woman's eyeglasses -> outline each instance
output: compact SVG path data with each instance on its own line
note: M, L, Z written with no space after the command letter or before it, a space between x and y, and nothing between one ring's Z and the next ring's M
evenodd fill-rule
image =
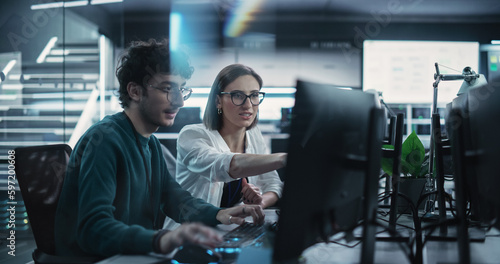
M263 100L265 96L265 92L254 92L249 95L247 95L242 92L239 91L235 92L220 92L221 95L229 95L231 96L231 100L234 105L239 106L243 105L246 101L247 98L249 98L252 105L255 106L259 105Z

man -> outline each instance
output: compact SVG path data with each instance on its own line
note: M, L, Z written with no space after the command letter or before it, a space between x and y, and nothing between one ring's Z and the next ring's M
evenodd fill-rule
M220 242L221 238L214 230L199 223L184 224L172 231L160 230L166 215L179 222L199 222L210 225L237 223L241 224L246 216L252 216L255 222L262 222L264 218L263 210L258 206L246 205L222 210L192 196L181 188L169 174L161 152L160 141L152 134L161 126L171 126L177 113L191 93L191 89L185 88L186 80L190 78L193 71L186 54L179 52L170 52L167 41L158 42L151 39L149 42L135 42L121 59L116 74L120 84L119 97L124 111L107 117L90 128L76 144L69 161L67 172L56 215L55 231L56 254L66 256L81 256L104 257L120 254L168 253L185 242L213 246Z

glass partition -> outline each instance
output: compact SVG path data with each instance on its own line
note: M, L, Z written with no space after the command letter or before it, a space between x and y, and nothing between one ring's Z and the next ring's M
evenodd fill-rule
M0 4L0 207L2 211L0 219L0 237L6 236L11 230L16 229L16 238L29 234L29 226L19 189L12 177L16 147L65 143L73 147L79 137L91 124L96 122L107 112L116 111L116 100L111 100L114 87L114 67L115 47L123 47L123 10L121 1L86 0L82 1L45 1L19 0ZM12 203L16 206L15 217L4 214Z

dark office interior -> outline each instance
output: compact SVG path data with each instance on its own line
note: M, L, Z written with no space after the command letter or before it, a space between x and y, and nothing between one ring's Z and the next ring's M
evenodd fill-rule
M177 117L174 127L161 127L155 134L175 157L177 136L181 128L188 124L201 123L209 91L216 75L225 66L234 63L242 63L255 69L263 78L266 98L259 111L259 126L271 152L287 152L298 80L375 94L387 120L384 138L394 137L382 143L392 144L394 148L396 116L401 117L400 141L405 141L414 131L423 144L422 151L441 158L441 139L452 144L461 134L452 139L456 127L448 121L470 117L473 128L500 129L497 124L489 126L481 117L460 111L463 102L455 98L463 82L463 69L468 66L491 86L497 87L500 76L500 1L491 0L229 0L18 0L0 2L0 263L33 263L32 252L36 245L18 184L11 179L12 151L19 147L65 143L72 147L87 128L107 115L121 111L116 94L119 85L115 76L117 58L132 41L169 38L171 45L187 51L195 71L187 85L193 88L193 94ZM481 212L464 209L473 223L480 222L481 232L469 231L467 241L468 260L472 263L499 263L499 208L487 208L499 204L499 198L474 198L474 192L466 204ZM428 234L430 243L414 243L411 249L376 245L374 263L458 263L464 244L458 239L440 239ZM461 196L462 191L455 189L471 182L456 182L452 176L444 176L443 183L434 176L432 186L418 187L425 192L435 191L435 195L421 196L422 206L417 209L420 219L416 220L409 209L400 211L398 221L413 224L417 221L420 229L437 222L442 215L455 216L451 205L440 204L438 195ZM336 252L321 245L309 252L307 263L341 263L344 255L355 264L360 262L361 245L347 242L348 238L362 240L356 232L347 235ZM461 168L451 162L458 154L451 150L442 162L431 160L438 166L433 176L460 173L471 174L466 168L479 163L468 163L466 154ZM379 213L391 226L395 220L390 198L378 202ZM382 164L378 186L379 199L390 191L390 180L396 179L384 173ZM491 132L481 133L473 131L470 135L474 146L492 147L477 138L495 135ZM498 183L499 179L477 176L478 182L475 191L481 193L486 183ZM388 42L399 46L384 46L385 50L368 49ZM286 185L286 169L279 169L279 175ZM458 220L448 224L457 230L463 227ZM375 242L400 243L398 239L380 239ZM470 92L467 101L481 98L479 94ZM489 100L481 111L489 114L487 107L496 108ZM436 82L437 67L445 77ZM482 167L477 170L480 175L491 172ZM410 239L426 241L426 237L414 237L410 234ZM10 210L12 202L16 203L14 215ZM15 243L15 257L9 246ZM460 76L449 82L447 76ZM440 209L448 206L448 212L434 210ZM15 229L15 241L9 238ZM420 54L411 52L421 47ZM484 164L491 165L494 161L486 160ZM483 86L483 93L492 92ZM469 101L469 110L475 101ZM488 195L496 191L487 189ZM411 48L403 47L410 42Z

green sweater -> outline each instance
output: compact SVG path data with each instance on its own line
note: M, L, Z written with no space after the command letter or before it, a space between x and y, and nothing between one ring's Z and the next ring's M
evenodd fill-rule
M65 179L56 214L55 231L56 254L64 256L92 256L105 257L117 254L145 254L153 251L153 237L156 229L161 228L166 215L179 222L201 222L212 226L221 223L215 219L219 209L199 199L194 198L186 191L181 188L168 172L161 150L159 141L154 135L147 139L136 133L131 123L123 112L105 118L90 128L77 143L70 158Z

